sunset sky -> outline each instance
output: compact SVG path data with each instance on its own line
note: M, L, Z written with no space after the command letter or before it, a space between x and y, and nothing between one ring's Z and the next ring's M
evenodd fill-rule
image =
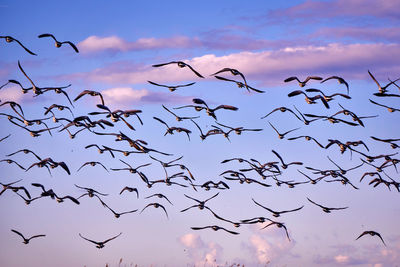
M117 218L95 198L81 197L79 206L66 199L63 204L43 197L27 205L13 190L6 190L0 197L0 266L117 266L122 257L122 266L229 266L237 262L248 266L394 266L400 262L400 218L399 193L393 185L368 185L374 177L367 176L360 182L363 173L376 171L375 167L365 164L344 174L358 190L327 177L316 184L306 183L290 188L284 184L279 187L271 177L263 180L254 171L244 172L248 177L273 186L269 187L226 180L220 173L224 171L246 169L250 165L236 161L221 164L223 160L233 158L255 159L262 163L279 161L272 151L278 152L286 163L300 161L304 165L291 165L278 176L280 180L296 182L309 181L298 170L315 179L320 177L307 167L338 170L328 157L345 170L363 164L361 154L347 150L342 154L336 144L324 149L303 138L292 140L287 138L309 135L326 147L330 139L343 142L363 140L369 151L362 144L352 148L371 156L394 154L391 158L399 159L399 149L371 138L400 139L399 111L391 113L385 108L372 104L369 100L399 109L399 97L377 97L378 87L367 71L383 86L400 77L400 2L392 0L272 1L145 1L0 1L0 36L12 36L38 56L31 55L15 42L8 43L0 38L0 88L0 102L14 101L21 105L27 120L47 118L44 107L56 104L69 106L76 117L99 111L100 98L86 95L70 104L65 96L50 91L38 96L31 91L23 95L20 87L7 81L18 80L24 88L33 86L18 68L18 61L37 87L71 86L65 89L72 101L85 89L101 92L106 106L113 110L141 110L142 126L136 116L125 118L136 130L131 130L121 121L106 129L94 128L95 132L125 134L131 138L147 141L147 147L173 155L168 156L157 153L123 155L116 152L113 159L107 151L100 155L95 148L84 149L86 145L94 144L132 151L127 142L115 142L115 136L100 136L85 130L70 139L67 132L56 129L34 138L25 130L9 122L5 114L17 115L9 105L0 106L0 139L12 134L0 143L0 160L11 158L26 168L37 162L33 155L21 153L5 156L21 149L30 149L42 157L65 162L72 175L59 168L51 169L51 176L45 168L33 167L26 172L14 164L0 163L0 183L5 184L23 179L14 186L25 186L33 197L40 195L40 189L30 184L39 183L59 194L77 197L86 192L73 185L92 188L108 195L100 198L117 212L139 210ZM182 177L174 180L189 187L158 183L148 188L138 175L109 169L126 167L120 159L134 166L152 163L140 169L150 180L166 179L162 165L148 156L167 162L184 156L178 163L186 165L196 180L192 184L200 185L208 181L223 181L229 185L229 190L193 188ZM349 84L349 100L335 95L327 110L319 99L315 105L307 105L303 95L288 97L291 91L316 88L328 95L336 93L347 94L346 86L333 79L323 82L311 80L302 89L296 81L284 83L291 75L303 80L308 76L341 77ZM288 112L274 112L266 118L260 119L276 108L284 106L295 111L294 106L304 114L330 116L341 110L339 104L361 117L376 116L362 119L365 127L318 120L306 125ZM290 242L282 228L273 225L263 229L267 224L244 224L237 228L230 223L219 220L207 209L194 208L184 212L180 211L197 203L183 194L202 201L219 193L205 205L221 217L234 222L264 216L287 226ZM201 116L195 120L204 133L219 124L263 131L245 131L240 136L232 132L227 140L223 135L210 136L201 141L199 129L189 120L178 122L162 105L182 116ZM248 85L266 93L249 92L232 82L218 80L212 75L224 68L233 68L244 74ZM197 112L192 108L172 109L193 104L193 98L203 99L211 108L221 105L235 106L238 110L216 110L217 122L203 111ZM165 135L166 127L152 117L158 117L170 126L188 128L191 132L189 141L185 133ZM56 49L52 38L37 38L43 33L51 33L60 41L71 41L79 48L78 54L67 43ZM156 68L151 65L183 60L206 78L199 78L189 69L172 64ZM382 179L400 182L400 176L392 165L381 171ZM275 211L290 210L304 206L301 210L283 214L277 218L254 203L252 199ZM88 239L101 241L123 233L100 249L79 237L79 233ZM223 231L190 229L214 224L241 234L233 235ZM306 198L328 207L349 207L326 214ZM166 85L196 84L170 92L168 88L151 85L148 81ZM14 229L27 236L46 234L27 244L10 229ZM357 237L366 230L379 231L387 246L376 236ZM224 72L217 75L243 82L239 75ZM130 192L118 193L126 186L138 188L139 197ZM54 109L55 116L72 119L71 113ZM141 213L145 205L157 202L165 207L168 217L161 208L148 207ZM87 161L101 162L109 172L99 165L80 168ZM269 123L282 133L296 128L281 140ZM173 205L158 197L145 198L156 193L165 194ZM400 89L392 84L386 93L400 95ZM178 167L166 168L169 175L183 171ZM355 123L350 117L341 114L334 117ZM90 115L91 120L110 119L100 115ZM379 166L386 161L380 158L370 164ZM46 123L50 128L59 125L48 119ZM28 128L38 130L44 127L35 125ZM70 127L72 134L80 128Z

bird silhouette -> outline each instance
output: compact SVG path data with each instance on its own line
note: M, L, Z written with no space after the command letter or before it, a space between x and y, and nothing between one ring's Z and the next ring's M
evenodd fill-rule
M23 243L25 244L29 244L30 240L34 238L43 237L47 236L43 234L31 236L30 238L25 238L23 234L13 229L11 229L11 231L17 234L23 238Z
M42 34L37 37L40 38L51 37L55 42L55 46L58 48L62 46L64 44L68 44L74 49L76 53L79 53L79 51L77 47L71 42L69 41L65 41L61 42L56 39L53 34L45 33L46 34Z

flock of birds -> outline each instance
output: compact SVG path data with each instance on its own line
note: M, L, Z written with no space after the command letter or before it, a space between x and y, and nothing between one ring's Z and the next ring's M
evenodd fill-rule
M351 171L363 167L370 169L361 176L360 183L365 177L370 177L369 185L376 187L382 184L390 191L393 187L400 193L400 183L384 171L393 168L397 173L397 165L400 160L394 157L399 153L376 155L371 154L367 145L363 140L345 141L330 139L326 145L313 137L306 135L292 136L300 128L295 128L285 131L268 121L271 130L275 131L279 139L295 140L300 139L310 140L323 150L337 145L341 154L347 151L357 154L361 157L361 163L349 169L345 169L328 157L335 169L322 169L306 166L305 169L313 174L306 174L304 170L298 170L304 181L283 180L285 169L304 165L302 161L287 162L284 155L272 150L275 160L266 162L252 158L248 159L237 157L225 159L220 164L236 163L240 166L236 169L228 169L220 174L225 180L212 180L199 183L198 177L190 171L190 167L181 163L182 156L164 162L160 157L173 157L172 153L165 152L152 147L145 140L129 138L129 133L144 124L140 116L143 110L113 110L108 107L105 99L99 91L85 90L72 99L66 89L71 86L39 87L27 73L18 60L18 68L25 77L27 81L8 80L0 89L12 83L20 86L23 94L31 93L36 97L52 91L62 95L67 105L56 103L42 109L44 118L36 119L29 118L24 112L23 106L13 101L0 101L0 117L7 118L10 126L27 132L33 137L56 133L69 135L71 139L84 132L92 134L97 143L89 144L84 149L95 149L119 160L121 165L108 169L102 162L94 161L85 162L78 168L77 172L87 168L98 166L108 172L129 172L137 176L139 182L150 188L158 185L175 186L191 189L194 194L199 190L230 190L230 183L249 184L256 184L263 187L271 187L274 182L277 186L286 185L290 188L304 184L315 184L322 181L349 185L356 190L360 189L347 176ZM160 128L164 127L166 136L183 132L190 141L195 130L203 141L213 135L220 135L228 139L233 132L240 136L243 132L258 132L265 129L259 128L253 129L240 126L230 126L218 121L217 114L224 111L229 112L237 111L239 107L223 104L213 107L200 98L193 98L193 104L170 108L162 104L166 116L173 116L177 122L187 121L194 127L190 129L179 126L172 126L163 119L153 116L154 120L160 123ZM31 189L19 184L21 179L8 183L0 183L3 188L0 193L11 192L17 195L28 205L40 199L51 198L59 202L71 201L79 206L84 197L94 198L117 218L123 215L138 212L139 209L118 212L103 200L109 195L89 187L74 185L84 193L77 197L69 195L62 196L38 182L30 185L40 190L40 194L32 195ZM280 218L284 213L299 212L305 205L293 209L276 211L253 199L254 204L273 217L260 216L247 219L234 220L225 218L213 210L208 203L220 194L216 194L204 200L185 194L184 196L194 202L192 206L182 209L181 213L193 208L206 210L222 223L226 223L236 228L242 225L267 223L263 228L275 226L284 230L289 242L290 238L286 224L271 217ZM322 120L335 124L339 123L354 127L365 127L364 121L377 116L360 116L339 104L340 110L329 116L307 113L303 114L295 105L293 109L283 106L274 108L260 119L266 119L276 113L287 113L306 125ZM351 99L349 92L349 85L342 77L332 76L324 79L317 76L309 76L303 81L296 77L290 77L284 80L286 84L297 80L300 89L312 82L324 83L333 80L344 86L346 93L336 93L329 95L319 89L313 88L292 91L288 94L289 98L303 95L307 104L316 104L327 110L332 106L330 102L338 98ZM51 176L53 169L59 167L71 176L71 171L66 162L54 160L50 157L42 157L27 147L7 154L0 162L12 164L24 171L28 171L33 168L46 168ZM234 68L224 68L210 75L221 81L232 83L253 93L266 93L249 85L243 73ZM399 79L391 80L383 86L376 80L372 73L367 71L379 90L373 95L379 98L396 98L400 95L388 91L393 88L400 89L397 83ZM92 97L98 99L97 109L85 115L75 116L77 101L85 97ZM129 156L133 154L145 154L149 162L135 167L126 160L118 159L118 155ZM194 68L181 60L152 65L157 69L169 65L176 65L180 68L189 68L197 78L205 78ZM154 164L160 164L166 177L156 180L150 179L144 170ZM195 121L203 115L211 117L215 120L211 130L206 131ZM371 136L372 140L390 145L395 152L399 147L400 138L387 139ZM234 235L240 233L218 225L192 226L195 231L204 229L221 230ZM14 160L15 154L29 154L35 158L35 162L28 166ZM41 34L38 38L52 38L57 48L66 43L78 54L78 48L70 41L59 42L52 34ZM346 209L349 207L328 207L308 198L308 202L328 213ZM172 92L183 87L193 86L195 82L179 85L166 85L151 81L147 81L154 86L167 88ZM152 208L160 208L167 218L169 207L154 201L143 207L140 213ZM122 233L102 241L94 241L78 233L81 238L96 245L100 249L107 243L119 237ZM116 148L100 144L102 138L115 138L115 144L122 143L127 149ZM10 36L1 36L7 43L16 42L29 54L36 55L19 41ZM135 193L138 199L141 193L137 187L125 186L119 194ZM390 112L400 111L398 107L391 107L370 98L370 103L386 109ZM34 238L45 237L44 233L27 238L19 231L10 229L28 244ZM173 205L166 195L157 193L144 198L164 200L169 205ZM368 230L361 233L356 240L366 235L377 236L386 245L382 236L376 231ZM186 110L193 110L200 113L196 116L184 115ZM229 74L240 79L236 80L218 75ZM0 142L6 142L11 134L1 138ZM136 122L134 127L130 117L134 117ZM26 87L22 86L27 82L31 84ZM116 130L118 122L122 125ZM125 125L127 130L121 130Z

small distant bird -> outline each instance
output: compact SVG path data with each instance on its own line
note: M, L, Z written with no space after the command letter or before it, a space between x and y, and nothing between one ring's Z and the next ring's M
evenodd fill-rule
M240 233L232 231L231 231L224 228L216 225L211 225L213 226L196 227L191 227L192 230L200 230L210 228L214 230L214 231L223 230L231 234L237 235Z
M29 238L25 238L23 234L15 230L11 229L11 231L17 234L22 237L24 241L23 242L24 244L28 244L29 243L31 239L39 237L43 237L47 236L43 234L33 236Z
M302 206L298 208L290 210L282 211L275 211L264 206L260 204L253 199L252 199L254 203L263 208L267 210L272 213L273 216L276 217L280 217L280 214L284 213L297 211L303 208L305 206Z
M300 81L297 76L293 76L291 77L290 77L284 80L285 83L288 82L295 80L298 81L300 87L304 87L308 81L312 79L315 80L322 80L323 78L316 76L308 76L304 81Z
M355 239L357 240L363 236L367 234L372 235L370 236L375 236L375 235L379 237L385 246L386 246L386 245L383 239L379 233L374 231L364 231L360 236Z
M150 203L144 207L140 213L142 213L147 207L152 206L156 208L157 208L161 207L164 211L167 217L167 219L168 217L169 219L168 214L165 208L165 207L158 203Z
M54 36L54 35L46 33L47 34L42 34L38 36L38 38L51 37L55 42L55 46L58 48L62 46L62 44L68 44L74 49L76 53L79 53L79 50L78 49L72 42L68 41L59 42Z
M292 130L287 131L284 133L279 133L277 129L269 122L268 122L270 125L278 135L278 137L279 139L283 139L285 135L293 131L300 129L301 128L290 129Z
M216 76L214 77L220 80L226 81L235 82L239 88L247 87L245 88L250 92L250 90L252 90L259 93L265 93L265 91L259 90L247 85L247 86L244 83L230 79L225 78L220 76Z
M202 75L192 68L189 64L185 63L182 61L170 61L172 62L157 64L151 66L155 67L159 67L164 66L170 64L177 64L178 66L178 67L182 68L187 67L199 77L201 78L205 78Z
M162 106L163 108L174 116L175 116L175 117L177 121L181 121L185 119L194 119L199 118L199 116L193 117L181 117L177 115L171 111L163 105Z
M185 87L187 87L195 84L195 82L189 83L190 84L178 85L173 86L171 85L164 85L160 84L150 81L148 81L148 83L161 87L165 87L169 89L169 91L173 92L174 91L178 88Z
M137 189L138 188L134 188L126 186L121 190L120 194L121 194L125 191L132 192L136 192L137 196L138 199L139 197L139 193Z
M317 203L316 203L310 199L308 198L307 198L309 201L315 205L319 206L320 207L321 207L324 212L329 213L332 211L330 210L341 210L346 209L349 207L333 208L329 208L321 205Z
M329 77L321 81L321 83L323 83L329 80L334 79L338 80L339 84L344 84L346 86L347 90L347 96L349 93L349 86L347 82L342 78L337 76L333 76Z
M100 162L96 162L90 161L91 162L86 162L81 166L80 167L77 171L78 171L82 168L87 165L93 166L97 165L101 165L107 172L109 172L107 168L101 163Z
M100 249L104 247L106 243L118 237L122 234L122 232L116 236L113 237L101 242L91 240L84 237L79 233L79 236L84 239L97 245L95 246Z
M173 205L171 201L164 195L160 193L156 193L158 194L154 194L144 198L147 199L151 197L155 197L162 198L166 199L171 205Z
M25 47L21 42L14 38L10 36L0 36L0 39L5 39L6 42L9 43L14 41L18 43L22 48L30 54L33 55L38 55L34 53Z

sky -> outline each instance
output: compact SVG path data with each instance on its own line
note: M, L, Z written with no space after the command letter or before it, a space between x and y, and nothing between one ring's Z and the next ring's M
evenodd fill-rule
M250 266L394 266L400 262L400 234L397 223L400 219L399 193L394 186L368 184L378 176L361 176L386 162L382 157L367 165L365 156L391 155L397 160L399 149L371 138L400 139L399 112L392 112L369 101L400 109L398 97L377 97L378 87L368 72L383 86L400 77L400 28L399 1L361 1L357 0L307 1L235 1L88 1L0 1L0 36L11 36L37 55L28 54L17 42L7 43L3 37L0 41L0 123L0 151L0 160L12 159L26 169L39 161L31 154L8 155L21 149L30 149L40 157L66 163L71 175L59 167L49 170L35 166L25 172L14 163L0 162L2 185L20 180L15 186L24 186L34 198L42 192L31 183L39 183L61 196L68 195L77 198L86 192L76 186L89 187L107 195L99 198L117 212L138 210L117 218L97 198L81 197L78 205L67 199L61 204L48 197L40 198L27 205L13 190L5 190L0 196L0 266L217 266L231 266L235 264ZM84 129L71 139L63 126L35 137L9 121L6 114L21 118L6 101L20 103L25 120L44 119L49 128L59 126L44 109L54 104L67 106L73 111L52 109L57 119L89 116L91 120L111 120L104 115L88 115L99 111L100 97L87 95L73 101L84 89L100 92L109 110L140 110L139 117L131 116L124 119L136 130L131 129L121 120L103 129L98 126L90 130L102 133L123 133L132 139L146 141L147 147L170 155L153 152L125 156L117 151L114 158L107 152L100 154L91 144L129 151L135 150L126 141L116 142L115 136L99 135ZM224 181L230 189L194 187L181 177L171 180L184 185L157 183L148 188L137 173L110 170L127 167L122 161L134 166L152 163L139 169L152 181L165 179L164 168L153 158L166 162L181 158L176 162L185 165L194 176L192 184L201 185L208 181ZM281 173L276 178L283 181L308 182L291 188L268 177L264 180L254 171L239 171L250 167L248 163L239 161L221 162L233 158L278 163ZM291 113L277 111L261 119L276 108L285 107L297 113L331 116L342 110L341 106L362 118L363 126L342 113L334 117L356 124L334 123L321 119L306 125ZM263 130L229 134L229 140L220 134L201 139L199 129L189 120L177 121L162 105L180 116L199 117L194 120L205 133L219 123L228 126ZM205 205L219 216L235 223L260 216L285 224L290 241L283 228L268 223L242 224L237 228L231 223L218 219L210 210L194 208L180 212L197 203L192 199L205 200L219 193ZM312 185L300 171L314 179L320 177L307 167L323 170L339 170L329 159L345 170L362 165L344 175L358 190L329 176ZM337 94L326 109L320 98L314 104L307 104L302 94L290 97L289 92L317 88L327 95L338 93L348 95L351 100ZM234 82L217 80L213 74L225 68L236 69L245 77L247 85L265 92L248 91ZM23 95L20 86L7 81L18 80L24 88L32 86L18 66L18 62L37 87L63 87L72 101L72 106L66 97L51 90L38 96L31 91ZM362 141L366 144L351 147L359 152L347 150L342 154L337 143L323 149L312 141L290 138L307 135L314 138L325 147L333 139L345 142ZM235 106L237 110L217 109L215 113L217 120L190 106L195 98L203 100L211 109L220 105ZM243 172L247 177L272 186L228 180L220 174L228 170ZM297 81L283 82L293 75L303 80L310 76L343 78L349 84L349 90L335 78L325 81L311 80L302 88ZM379 173L384 180L399 182L399 173L391 163ZM51 38L37 38L43 33L51 33L60 41L71 41L79 50L78 54L66 42L58 49ZM190 138L184 133L165 134L167 128L153 117L161 119L170 127L182 127L190 130ZM159 67L153 65L183 60L205 78L200 78L187 67L180 68L174 63ZM29 237L43 233L47 236L33 239L27 245L11 228ZM100 242L120 234L100 249L78 235ZM234 235L222 230L192 230L212 224L240 234ZM217 75L244 83L242 77L225 70ZM273 210L280 211L302 208L276 217L253 201ZM170 92L168 88L154 85L147 81L169 86L196 83ZM306 198L327 207L348 207L327 213ZM363 232L372 230L380 233L386 245L376 236L367 235L356 240ZM274 151L286 162L302 162L284 169ZM399 88L393 84L387 87L387 94L399 95ZM167 168L168 176L185 171L176 166ZM137 188L139 197L133 192L119 193L126 186ZM281 133L292 130L280 140L272 125ZM148 196L163 193L173 204L164 199ZM161 208L146 205L160 203L168 213L168 218ZM29 129L42 130L44 125L32 125ZM69 129L73 134L81 129L72 125ZM82 164L92 161L102 163L92 166Z

